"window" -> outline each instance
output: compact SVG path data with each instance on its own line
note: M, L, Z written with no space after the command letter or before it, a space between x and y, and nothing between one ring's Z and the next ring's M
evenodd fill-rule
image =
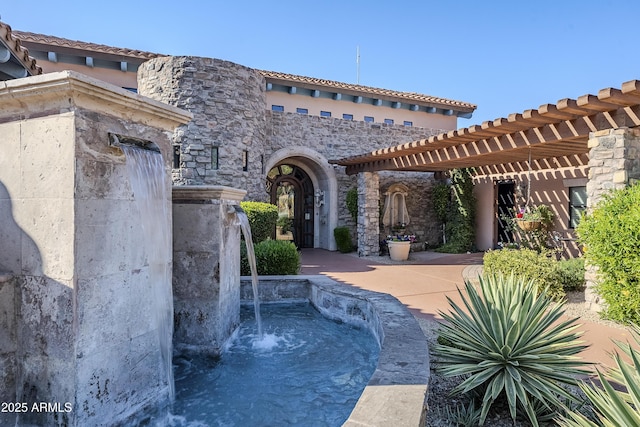
M173 168L175 169L179 169L180 167L181 147L180 145L174 145L173 148Z
M364 121L367 122L372 122L370 123L374 122L374 117L370 116L364 116Z
M410 121L404 121L404 126L411 127L413 126L413 123Z
M219 167L218 156L218 147L214 145L211 149L211 168L216 171Z
M389 125L393 125L394 124L394 120L392 119L384 119L384 123Z
M353 115L351 114L343 114L343 119L348 120L353 120Z
M321 111L320 114L321 117L330 117L332 116L331 112L327 111Z
M272 105L271 107L272 111L284 112L284 106L280 105Z
M300 114L308 114L308 109L304 108L296 108L296 112Z
M577 187L569 187L569 228L575 228L579 222L582 215L585 212L587 199L586 186L581 186Z
M244 171L248 171L248 151L246 150L244 150L242 154L242 170Z

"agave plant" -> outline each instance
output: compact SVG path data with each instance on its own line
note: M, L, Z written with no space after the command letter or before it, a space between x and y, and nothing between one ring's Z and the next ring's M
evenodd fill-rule
M621 359L620 354L616 352L613 356L616 367L609 370L604 374L598 370L598 377L602 386L598 387L591 382L590 386L584 383L580 384L595 413L596 419L592 420L578 412L570 412L558 421L559 425L566 427L631 426L640 426L640 351L631 347L628 343L614 342L627 355L631 363ZM636 325L634 337L636 344L640 345L640 330ZM626 391L615 390L610 382L616 383L623 386Z
M452 390L452 394L479 391L483 395L480 424L483 424L492 405L499 398L506 397L511 417L515 420L518 406L524 410L531 423L538 426L534 407L540 404L552 411L563 406L560 397L573 400L573 396L563 388L561 383L576 385L575 376L590 373L584 368L585 364L577 355L586 348L578 338L576 319L561 320L564 311L562 303L553 302L545 290L539 293L534 281L514 276L493 275L479 278L480 294L468 280L465 284L465 295L459 290L465 309L448 298L452 310L449 314L440 312L445 321L440 328L440 335L452 345L436 344L434 354L440 358L439 370L446 376L463 376L465 380Z

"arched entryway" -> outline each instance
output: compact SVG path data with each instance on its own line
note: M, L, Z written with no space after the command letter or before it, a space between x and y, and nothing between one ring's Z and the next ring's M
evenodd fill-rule
M304 190L307 207L312 206L310 222L305 225L312 226L312 241L303 242L305 246L310 243L309 247L320 248L331 250L336 250L336 244L333 235L333 231L337 225L338 211L337 206L338 194L338 186L334 168L321 154L310 148L306 147L291 146L278 150L269 156L265 163L265 170L269 172L283 165L294 167L300 171L296 175L306 174L310 182ZM266 190L270 198L273 179L268 178L272 174L267 173L267 186ZM305 210L302 214L304 219ZM306 213L310 213L307 208Z
M301 168L296 165L288 164L281 164L274 167L268 172L266 186L272 203L278 206L279 225L276 238L287 240L291 238L298 248L314 248L314 189L312 181L307 173Z

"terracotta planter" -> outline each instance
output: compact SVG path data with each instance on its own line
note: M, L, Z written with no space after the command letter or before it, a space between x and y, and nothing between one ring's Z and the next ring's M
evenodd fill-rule
M395 261L404 261L408 259L410 248L411 242L407 241L388 241L387 243L389 251L390 258Z
M531 231L536 230L540 228L542 224L541 221L531 221L519 219L517 223L520 228L525 231Z

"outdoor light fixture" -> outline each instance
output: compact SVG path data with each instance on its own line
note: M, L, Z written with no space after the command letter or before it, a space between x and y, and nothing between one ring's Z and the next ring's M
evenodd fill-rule
M323 191L319 189L315 191L315 206L317 207L321 207L324 203L324 191Z

